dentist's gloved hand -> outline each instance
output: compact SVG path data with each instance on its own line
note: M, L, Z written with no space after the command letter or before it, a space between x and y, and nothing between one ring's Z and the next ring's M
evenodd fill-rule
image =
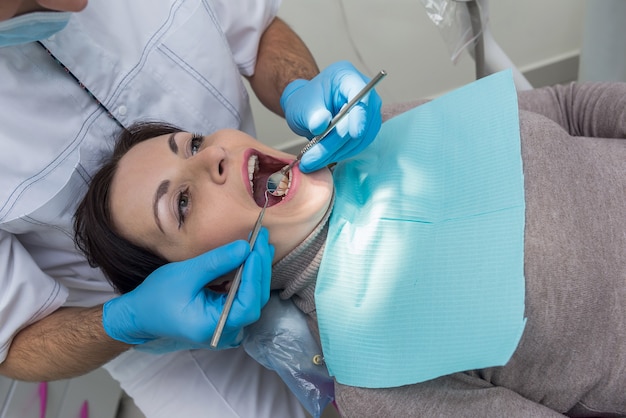
M330 65L310 81L301 79L292 81L282 93L280 103L289 126L297 134L310 139L324 131L334 116L370 81L348 62L342 61ZM372 142L381 127L381 99L373 89L348 114L327 137L304 154L300 163L300 170L305 173L315 171L335 162L354 156Z
M208 347L226 300L226 294L218 294L204 287L211 281L235 269L245 261L242 280L223 331L218 348L234 347L240 343L243 336L242 328L258 320L262 307L268 302L270 290L271 265L275 249L268 243L269 235L267 229L262 227L252 252L246 241L239 240L185 261L167 264L156 270L135 290L107 302L103 309L103 326L108 335L117 340L130 344L155 345L160 352L189 348Z

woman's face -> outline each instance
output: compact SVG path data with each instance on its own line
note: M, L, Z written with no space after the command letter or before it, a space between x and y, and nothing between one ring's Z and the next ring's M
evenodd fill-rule
M267 147L245 133L234 130L221 130L211 135L202 137L182 132L157 137L138 143L121 158L111 186L109 205L116 231L131 242L149 249L170 261L177 261L189 258L237 239L247 239L265 201L265 178L293 160L293 156ZM304 176L296 166L292 171L290 189L282 199L271 196L263 221L270 234L270 242L275 246L275 260L280 259L301 242L320 221L328 209L333 191L332 175L327 168Z

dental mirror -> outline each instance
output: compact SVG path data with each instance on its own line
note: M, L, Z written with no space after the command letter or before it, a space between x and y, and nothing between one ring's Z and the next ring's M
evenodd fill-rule
M272 174L268 177L266 186L269 193L275 196L280 197L285 194L289 187L291 176L290 170L299 162L306 151L326 137L334 128L348 113L369 91L373 89L378 82L387 75L386 71L382 70L358 93L347 105L346 104L332 120L324 132L310 140L300 152L294 161L288 165L284 167L279 171Z
M289 181L288 174L283 172L283 170L288 171L288 165L282 169L270 175L267 180L266 187L268 192L273 195L279 197L283 196L289 185Z

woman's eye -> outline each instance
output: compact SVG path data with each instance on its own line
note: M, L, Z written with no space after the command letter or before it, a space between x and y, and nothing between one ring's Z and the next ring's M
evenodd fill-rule
M193 134L193 135L190 141L190 149L191 155L195 155L199 150L203 142L203 136L199 134Z
M179 193L178 200L178 226L179 230L184 223L186 217L189 204L189 196L187 190Z

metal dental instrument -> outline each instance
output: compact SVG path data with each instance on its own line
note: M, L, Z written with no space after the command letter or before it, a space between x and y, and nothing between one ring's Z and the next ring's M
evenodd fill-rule
M224 308L219 318L218 323L211 340L210 347L214 349L218 346L223 330L241 281L243 269L245 262L239 266L236 272L235 277L232 282L226 298ZM265 211L267 207L269 199L267 193L270 191L265 191L265 203L260 212L256 222L253 228L248 242L251 249L253 248L260 230Z
M272 174L268 177L267 184L267 190L272 194L276 196L282 196L285 192L278 187L287 174L301 159L305 152L315 145L327 136L334 128L348 113L361 99L375 87L377 83L383 79L387 74L385 70L381 70L376 76L372 78L368 84L346 105L337 113L328 126L323 132L312 139L306 145L300 152L294 161L284 167L279 171Z

